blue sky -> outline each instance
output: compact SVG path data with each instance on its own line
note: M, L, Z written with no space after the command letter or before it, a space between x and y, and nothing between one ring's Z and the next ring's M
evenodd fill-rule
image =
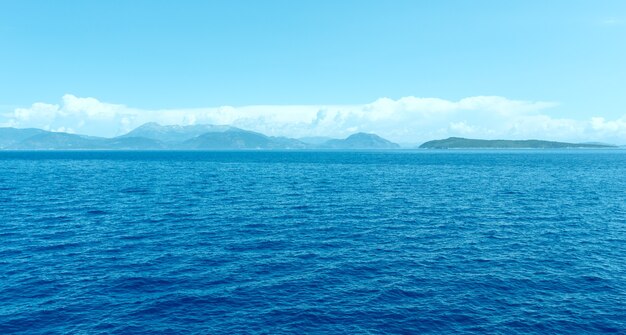
M67 110L63 97L68 95L114 105L122 105L140 114L166 110L179 111L226 106L317 106L365 106L385 97L399 102L403 97L434 98L456 103L471 97L500 97L515 103L540 104L541 108L526 113L580 122L593 129L592 118L613 122L614 133L594 135L588 132L559 137L575 139L583 135L595 139L626 139L626 89L626 1L480 1L370 1L366 0L264 1L159 1L153 0L59 1L3 0L0 4L0 111L0 124L19 126L42 125L17 120L16 109L30 109L30 121L37 119L34 103L57 105L59 110ZM350 129L377 130L358 122L338 132L309 131L310 134L333 135L348 133ZM481 125L475 114L448 119L448 124L463 122L478 129ZM483 137L508 135L506 127L497 132L483 133ZM423 134L445 135L420 128L415 130ZM105 135L121 132L119 124ZM422 140L418 138L397 138L405 141ZM55 118L55 129L63 127Z

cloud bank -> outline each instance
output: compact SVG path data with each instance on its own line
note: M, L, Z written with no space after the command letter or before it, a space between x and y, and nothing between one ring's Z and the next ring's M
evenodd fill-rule
M400 143L420 143L428 140L453 136L493 139L527 139L532 138L568 141L602 141L621 144L626 143L626 116L611 121L599 116L584 120L551 117L546 112L557 104L551 102L521 101L495 96L479 96L453 101L436 98L420 98L411 96L398 99L381 98L368 104L354 105L263 105L236 107L230 106L190 109L142 110L119 104L106 103L90 97L83 98L66 93L59 104L38 102L27 108L18 108L0 115L0 126L21 128L34 127L48 130L111 137L123 134L146 122L157 122L164 125L220 124L234 126L275 136L302 137L315 136L344 137L355 132L371 132Z

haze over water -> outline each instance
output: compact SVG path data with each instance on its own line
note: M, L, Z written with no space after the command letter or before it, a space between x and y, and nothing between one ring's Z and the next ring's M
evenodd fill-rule
M223 333L478 333L519 334L626 332L626 257L626 155L623 151L579 150L547 151L316 152L0 152L0 322L1 333L45 334L56 333L120 334Z

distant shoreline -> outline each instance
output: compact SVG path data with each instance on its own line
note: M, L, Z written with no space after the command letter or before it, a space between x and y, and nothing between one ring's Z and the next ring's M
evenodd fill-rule
M613 152L626 151L626 147L619 147L590 148L578 148L574 147L568 148L407 148L385 149L267 149L263 148L259 149L85 149L81 148L73 149L68 148L62 149L0 149L0 154L5 153L77 153L81 152L90 153L113 153L117 152L136 153L273 153L380 153L434 153L457 152L490 152L495 153L500 152L504 153L519 152Z
M454 137L428 141L418 146L400 145L372 133L355 133L343 139L323 138L294 138L271 136L230 126L218 125L164 126L154 123L147 123L122 136L107 138L48 131L34 128L19 129L15 128L0 128L0 150L29 151L79 150L88 151L239 151L369 151L424 150L448 150L452 149L483 150L568 149L618 149L626 147L602 143L574 143L540 140L489 140Z

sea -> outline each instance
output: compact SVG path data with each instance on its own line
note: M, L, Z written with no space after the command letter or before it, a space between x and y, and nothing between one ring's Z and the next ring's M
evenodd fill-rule
M211 152L151 151L0 151L0 334L594 334L605 333L626 334L626 150L402 150L396 151L215 151Z

